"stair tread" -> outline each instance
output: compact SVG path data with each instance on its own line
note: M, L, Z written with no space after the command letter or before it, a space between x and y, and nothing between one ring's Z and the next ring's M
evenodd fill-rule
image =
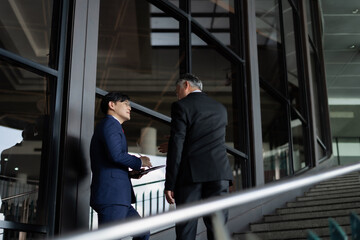
M339 177L334 178L320 183L307 191L303 196L297 197L296 201L287 203L285 207L276 209L275 214L265 215L262 222L259 222L250 224L250 233L237 233L233 234L235 240L250 239L245 237L250 234L253 234L251 239L277 240L284 239L307 239L308 231L311 230L322 239L330 239L329 222L329 218L333 218L341 227L347 235L351 236L350 217L350 213L353 212L360 215L360 172L355 172ZM254 238L255 235L259 238Z
M309 206L316 206L327 205L337 203L343 203L356 202L360 201L360 196L356 197L347 197L339 199L340 198L333 199L315 200L303 201L293 202L289 202L285 205L288 207L292 207Z
M330 236L329 229L328 225L327 227L323 227L317 228L314 227L309 229L304 229L298 230L300 229L292 230L281 231L257 232L251 232L260 239L265 240L272 240L289 239L287 240L293 239L291 240L300 239L307 239L308 234L308 230L311 230L321 238L325 238ZM234 239L235 240L240 240L244 239L245 240L247 238L240 238L243 236L249 233L235 233L234 235L233 233ZM351 227L349 226L342 226L342 227L344 231L347 235L351 235Z
M268 223L267 222L263 223L255 223L250 225L250 229L254 232L272 231L277 230L301 229L309 229L313 227L325 227L329 225L329 219L328 217L324 217L322 218L315 219L297 220L289 220L280 222ZM333 217L333 218L340 226L345 225L350 225L350 220L349 216L341 216L337 217Z
M277 209L276 212L279 214L284 214L284 212L291 212L295 213L302 212L324 211L330 210L341 209L347 209L351 208L358 207L360 206L360 203L358 202L352 203L354 202L351 202L347 203L343 203L331 204L319 206L311 206L293 207L289 207Z
M312 212L299 213L285 214L268 215L264 216L264 221L267 222L278 222L288 220L298 220L309 219L309 218L313 219L325 217L344 216L349 216L350 213L353 212L357 214L360 214L360 206L359 208L343 209L326 211Z
M299 201L319 200L332 199L334 199L346 197L353 197L360 196L360 191L351 191L353 192L339 193L325 194L321 195L311 196L307 196L297 197L296 200Z

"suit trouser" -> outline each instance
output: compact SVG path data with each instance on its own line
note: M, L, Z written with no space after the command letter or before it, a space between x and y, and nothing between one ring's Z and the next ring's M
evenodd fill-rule
M229 180L220 180L222 181L217 181L201 183L191 183L177 187L174 192L176 205L179 206L184 204L193 202L198 201L202 199L206 199L214 196L218 196L228 194L229 190ZM194 240L196 237L197 225L198 219L194 219L189 221L181 223L176 224L176 235L178 240ZM213 240L214 236L212 223L211 216L204 216L203 219L205 225L207 229L207 236L209 240ZM224 215L225 223L227 222L228 214L228 210L224 210Z
M126 219L136 218L140 218L140 216L136 210L130 205L131 206L119 205L104 205L96 208L96 210L98 214L98 222L100 227L105 224L109 223ZM150 235L150 232L147 232L136 236L135 235L133 239L140 240L145 240L149 239Z

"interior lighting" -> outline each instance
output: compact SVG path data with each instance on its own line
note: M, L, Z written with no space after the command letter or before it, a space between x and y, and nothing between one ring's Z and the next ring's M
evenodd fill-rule
M360 105L360 98L329 98L328 101L329 105Z
M353 44L349 46L349 49L355 49L357 47L355 46L357 45Z
M330 118L354 118L355 115L354 112L337 111L336 111L331 111L330 114Z
M8 161L8 158L4 158L4 161Z

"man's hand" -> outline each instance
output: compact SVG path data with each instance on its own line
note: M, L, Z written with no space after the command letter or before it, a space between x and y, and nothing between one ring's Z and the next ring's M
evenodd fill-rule
M164 192L166 199L169 204L174 204L175 202L174 196L174 192L169 190L165 190Z
M142 162L142 167L150 167L148 168L152 167L152 165L149 158L145 156L141 156L140 158Z
M165 143L161 143L158 147L159 152L163 153L167 153L168 149L168 142L163 142Z
M140 171L132 170L133 171L129 171L129 177L135 179L139 179L144 175L146 174L141 174L141 169Z
M168 151L168 140L167 142L161 143L158 147L159 152L163 153L167 153ZM170 136L171 135L169 135L165 136L166 139L169 140Z

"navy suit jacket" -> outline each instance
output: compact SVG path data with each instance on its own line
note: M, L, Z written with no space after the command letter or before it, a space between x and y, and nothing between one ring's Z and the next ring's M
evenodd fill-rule
M107 115L102 121L97 124L91 141L90 152L92 176L90 205L96 210L98 205L113 204L119 204L129 206L135 199L135 198L132 186L128 173L128 168L135 170L139 170L141 167L141 159L129 154L128 153L127 141L121 125L113 116Z
M188 183L198 183L223 180L232 180L232 173L226 151L225 145L225 137L227 121L227 111L223 105L207 96L204 92L195 92L189 94L184 98L172 104L171 111L171 131L168 148L167 158L166 175L165 190L173 190L178 186Z

